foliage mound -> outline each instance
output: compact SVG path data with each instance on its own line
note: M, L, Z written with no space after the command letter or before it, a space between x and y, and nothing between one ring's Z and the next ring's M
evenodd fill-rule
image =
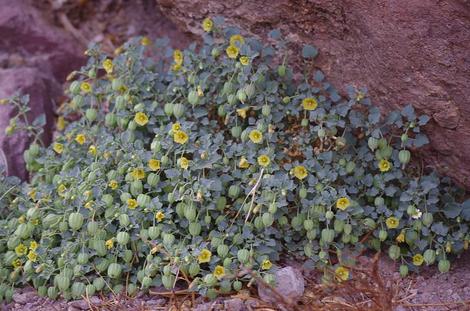
M305 267L324 269L326 281L334 279L342 281L354 276L348 266L354 263L341 254L359 253L368 248L386 250L392 258L401 262L400 272L404 275L420 266L437 262L441 271L449 270L448 254L460 252L468 247L468 224L470 214L467 203L456 203L463 194L433 173L425 174L420 166L411 161L411 152L428 142L421 129L430 118L416 115L411 105L383 117L366 96L366 91L349 88L349 97L344 98L325 80L322 72L310 70L317 52L313 46L303 47L304 73L295 75L287 63L287 48L278 31L270 32L271 45L263 45L256 39L242 37L238 29L223 26L222 19L206 20L202 23L206 33L201 47L191 46L184 51L170 49L168 40L133 39L116 50L112 58L94 46L87 51L88 65L70 76L69 101L63 106L57 125L60 134L50 147L44 148L35 143L24 154L32 177L9 207L10 214L1 221L0 242L0 280L3 296L11 297L11 287L32 283L41 294L54 298L61 294L66 300L101 291L119 292L124 289L132 296L139 289L162 285L171 290L177 282L186 281L192 289L210 297L240 289L252 276L243 272L246 267L273 284L273 272L286 255L305 260ZM26 104L26 99L18 97L10 100L20 106Z

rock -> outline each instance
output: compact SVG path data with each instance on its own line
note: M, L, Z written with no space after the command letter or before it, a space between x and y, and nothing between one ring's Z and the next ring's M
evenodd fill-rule
M149 299L151 300L147 300L145 304L148 306L156 307L165 305L167 301L165 300L167 299Z
M430 148L426 152L425 162L470 188L470 122L465 122L469 111L470 86L470 63L468 59L468 48L470 44L470 1L449 1L443 2L414 0L382 1L367 0L363 1L347 0L343 1L325 0L295 1L285 0L271 1L267 7L264 0L222 2L217 0L183 0L178 1L162 0L158 1L162 12L182 30L186 30L198 35L202 34L201 21L206 17L223 16L227 24L238 26L244 34L254 34L266 41L268 31L278 28L293 49L288 61L296 66L300 65L300 51L304 43L318 47L319 54L312 66L323 71L330 82L344 93L346 85L367 86L374 103L380 106L384 113L411 103L419 113L426 114L433 119L425 129L431 141Z
M24 305L31 302L37 298L37 296L35 292L33 291L27 291L29 292L19 293L15 293L13 296L13 301L21 305Z
M224 306L225 310L238 311L242 311L246 310L246 308L244 304L242 299L238 298L231 298L233 299L228 299L224 301Z
M51 138L54 121L54 108L53 99L57 97L60 93L60 87L54 79L35 68L11 68L7 69L0 69L0 98L8 97L19 91L30 96L31 110L29 113L29 121L33 120L41 114L45 114L46 118L46 124L43 139L44 143L48 144ZM0 147L3 151L6 158L8 175L15 175L23 179L27 178L27 173L24 166L23 151L29 146L30 139L25 132L18 132L11 136L6 136L5 129L9 124L10 117L15 116L15 108L11 105L2 105L0 108Z
M90 305L86 300L82 299L80 300L78 300L72 301L68 303L69 307L73 307L82 310L88 310L90 306Z
M305 289L305 283L302 275L300 271L289 266L275 271L276 285L275 289L278 293L289 299L294 302L298 300L303 294ZM258 284L258 293L262 301L273 303L277 301L273 296L272 291L264 286L263 284Z

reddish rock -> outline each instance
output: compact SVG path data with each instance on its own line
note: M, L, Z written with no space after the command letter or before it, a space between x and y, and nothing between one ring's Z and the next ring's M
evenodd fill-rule
M29 113L29 119L31 123L37 117L44 113L46 117L45 135L43 137L45 145L50 142L54 121L54 103L53 99L61 93L60 85L48 75L35 68L12 68L0 70L0 98L10 97L17 92L21 92L21 94L29 94L31 111ZM0 108L0 147L5 154L6 158L8 175L14 175L24 179L27 177L23 155L23 151L28 147L30 140L26 133L22 132L18 132L11 136L5 135L5 129L9 124L10 118L16 115L15 108L11 105L2 105Z
M338 1L334 0L283 0L266 2L261 0L248 1L186 0L173 1L157 0L163 13L169 17L182 29L198 34L202 32L200 23L204 17L218 15L226 17L227 23L235 25L247 32L266 38L267 33L274 28L280 29L298 55L302 45L308 43L318 47L320 52L314 65L326 73L329 80L339 88L349 85L366 86L369 90L373 100L384 112L411 103L419 112L429 115L433 121L425 129L431 140L431 149L427 150L426 161L461 183L470 189L470 125L469 121L470 73L470 1L464 0L441 1L419 0L378 1L374 0L357 1L353 0ZM299 63L294 55L290 61Z

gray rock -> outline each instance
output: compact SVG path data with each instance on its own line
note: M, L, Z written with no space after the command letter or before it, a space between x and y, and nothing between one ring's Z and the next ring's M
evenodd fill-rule
M244 304L242 299L238 298L233 298L224 301L224 306L225 310L238 311L242 311L246 310L246 308Z
M90 305L89 304L86 300L82 299L81 300L77 300L69 302L68 304L71 308L72 307L82 310L88 310Z
M300 271L292 267L288 266L275 272L276 282L276 286L275 288L278 293L289 299L293 301L297 301L303 294L305 289L305 283L302 275ZM273 298L273 294L271 290L267 288L262 284L258 284L258 293L262 301L273 303L277 301L277 300Z

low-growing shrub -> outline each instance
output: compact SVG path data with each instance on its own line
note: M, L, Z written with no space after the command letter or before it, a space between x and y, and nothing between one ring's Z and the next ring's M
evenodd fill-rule
M287 256L306 259L305 266L335 271L335 275L325 274L325 281L333 277L340 281L353 277L341 252L360 252L366 248L386 250L393 259L402 262L400 272L404 275L420 266L437 262L441 271L449 270L448 256L467 248L470 213L460 191L434 173L426 174L421 166L411 161L412 152L428 142L420 128L430 120L425 116L417 116L411 106L383 117L366 96L366 91L349 88L349 97L343 98L319 71L311 72L310 65L317 53L313 47L305 46L302 51L305 62L304 75L296 75L286 64L286 46L277 30L269 33L274 45L263 45L258 40L241 36L239 30L223 26L221 19L207 20L202 24L207 32L199 49L194 44L184 51L170 49L168 40L134 39L117 49L112 58L93 46L87 51L90 60L85 67L71 75L70 100L63 107L57 126L61 133L49 148L35 148L27 151L25 158L33 178L11 207L15 211L2 221L0 279L3 289L31 282L44 295L54 298L60 293L66 298L76 298L99 291L120 292L124 287L131 296L139 289L162 285L171 290L180 279L191 283L191 288L209 297L239 289L251 279L241 268L250 268L272 284L275 266Z

